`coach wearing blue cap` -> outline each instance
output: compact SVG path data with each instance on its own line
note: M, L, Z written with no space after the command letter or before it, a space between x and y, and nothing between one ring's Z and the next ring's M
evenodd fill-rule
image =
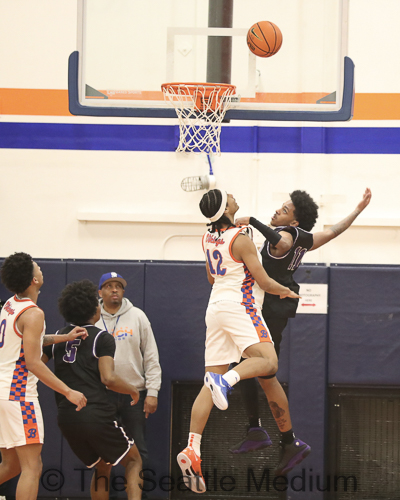
M132 407L130 395L120 394L110 391L110 398L117 408L117 415L124 427L134 440L138 448L142 458L144 468L148 467L148 454L145 439L145 426L148 415L155 412L157 408L157 398L161 383L161 368L159 363L158 350L150 323L144 312L132 304L124 295L127 282L121 275L115 272L109 272L101 276L99 283L99 291L101 310L101 316L96 326L107 331L114 337L116 342L115 365L115 370L118 375L137 387L140 393L139 402Z

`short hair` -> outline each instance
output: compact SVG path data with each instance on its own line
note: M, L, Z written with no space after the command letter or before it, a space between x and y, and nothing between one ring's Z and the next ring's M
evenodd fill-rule
M222 200L222 192L218 189L213 189L204 194L199 204L201 212L205 217L210 218L214 216L218 211L220 209ZM207 226L211 226L211 232L217 231L220 235L220 230L222 229L222 225L234 226L231 221L226 215L222 215L218 220L211 223L207 224Z
M1 280L5 287L12 293L19 294L25 291L31 284L34 273L33 259L29 254L22 252L16 252L5 259L2 265L0 273L1 273Z
M315 224L318 217L318 206L312 198L307 192L299 190L294 190L290 195L291 200L294 206L294 214L299 224L300 228L306 231L311 231Z
M59 311L66 321L78 326L82 326L88 323L91 318L95 315L99 304L97 294L97 288L95 284L89 280L87 279L69 284L64 288L58 301Z

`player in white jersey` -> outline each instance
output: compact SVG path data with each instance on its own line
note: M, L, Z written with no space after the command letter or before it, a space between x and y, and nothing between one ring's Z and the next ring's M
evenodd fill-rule
M45 336L44 312L35 305L44 279L40 268L28 254L20 252L12 255L5 260L1 268L1 279L6 288L15 295L6 302L0 314L0 449L2 460L0 467L0 484L20 474L16 492L16 500L33 500L37 498L38 487L42 467L41 452L43 441L43 421L36 387L38 379L54 390L63 394L80 409L86 405L86 397L81 393L70 389L49 370L41 360L42 352L42 345L72 340L78 336L87 333L83 328L76 329L71 337L65 336L59 340L53 335Z
M225 410L228 406L227 393L241 379L258 377L263 387L262 377L274 380L278 367L278 361L271 337L261 314L264 292L284 297L299 298L297 294L270 278L263 268L261 262L261 257L248 233L248 227L237 228L234 223L234 216L239 208L233 196L217 189L205 193L200 203L201 212L211 220L211 229L203 236L203 247L205 254L208 280L213 286L206 315L207 325L205 359L206 371L203 388L193 404L188 445L177 457L186 485L194 492L201 493L207 491L200 465L200 448L201 436L214 403L220 409ZM279 382L268 386L267 398L271 407L276 405L281 411L272 412L281 431L291 431L291 424L287 398ZM247 358L236 366L234 370L228 370L230 363L239 361L241 356Z

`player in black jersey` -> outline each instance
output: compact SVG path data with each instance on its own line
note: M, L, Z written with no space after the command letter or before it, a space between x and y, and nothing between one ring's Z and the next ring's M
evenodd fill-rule
M85 325L88 335L85 340L79 339L62 344L57 344L44 349L44 362L54 356L55 374L72 388L78 390L83 390L87 398L87 406L77 413L75 407L61 394L55 393L58 410L58 424L63 435L67 440L72 450L89 468L96 467L91 484L91 498L97 500L109 497L109 477L112 466L121 463L125 468L125 475L128 499L140 499L142 481L139 477L142 463L137 447L127 436L123 428L117 425L114 406L109 403L107 393L109 389L119 393L132 395L132 405L138 401L139 395L136 387L124 381L114 371L115 340L109 333L94 326L100 316L100 308L97 296L97 288L89 279L67 285L63 291L59 300L59 308L66 321L73 324L60 330L57 334L68 333L74 325L81 326Z
M310 232L314 226L318 216L318 206L307 192L298 190L291 193L290 198L273 216L270 223L273 228L265 225L253 217L242 217L236 220L236 225L245 225L250 224L262 233L266 239L261 250L263 266L269 276L295 292L299 293L299 286L292 276L299 266L306 252L314 250L329 242L350 227L356 218L369 204L371 197L371 191L367 187L355 210L339 223L324 231L314 233ZM258 408L257 384L255 379L248 379L240 382L241 390L249 420L249 425L245 439L229 450L234 454L252 451L270 446L271 442L266 430L261 427ZM287 324L288 319L295 316L298 304L298 299L286 298L282 300L270 294L265 294L262 313L273 339L278 357L280 352L280 343L282 339L282 333ZM293 432L282 433L281 450L281 460L275 473L280 474L286 474L292 467L299 452L294 445L295 439ZM273 414L282 409L270 407ZM259 382L264 385L269 383L267 378Z

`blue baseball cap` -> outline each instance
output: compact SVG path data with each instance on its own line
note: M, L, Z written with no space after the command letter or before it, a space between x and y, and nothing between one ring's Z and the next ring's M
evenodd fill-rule
M104 285L105 284L110 281L116 281L122 284L124 288L128 285L125 279L119 274L115 272L108 272L110 273L103 274L100 279L98 289L100 290Z

